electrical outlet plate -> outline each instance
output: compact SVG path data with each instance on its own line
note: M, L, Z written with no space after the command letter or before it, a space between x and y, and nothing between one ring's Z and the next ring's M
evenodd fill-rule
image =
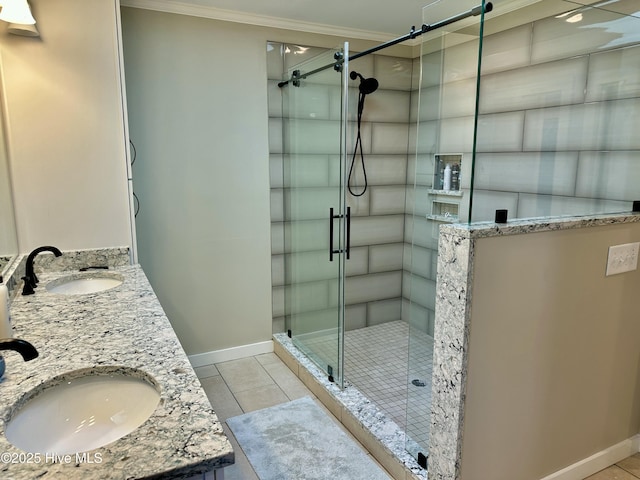
M637 269L640 246L640 242L624 244L609 247L606 274L608 276L636 270Z

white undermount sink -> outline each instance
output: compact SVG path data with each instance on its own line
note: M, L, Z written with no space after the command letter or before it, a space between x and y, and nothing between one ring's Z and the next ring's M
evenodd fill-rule
M159 386L151 376L139 370L121 367L99 367L70 372L54 378L30 392L21 399L5 428L5 436L10 443L26 452L46 454L70 454L84 452L104 446L135 430L153 414L160 400Z
M124 280L123 276L114 272L88 272L72 274L52 281L46 285L46 290L52 293L73 295L95 293L112 289L122 284Z

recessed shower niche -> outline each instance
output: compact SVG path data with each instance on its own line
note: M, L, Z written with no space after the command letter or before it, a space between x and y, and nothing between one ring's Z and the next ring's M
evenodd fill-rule
M462 170L463 154L435 154L434 159L433 188L428 190L429 198L429 212L426 216L427 220L431 220L433 223L431 233L433 240L437 239L439 232L439 227L441 223L456 223L460 221L461 215L461 206L463 195L463 191L461 187L461 174Z

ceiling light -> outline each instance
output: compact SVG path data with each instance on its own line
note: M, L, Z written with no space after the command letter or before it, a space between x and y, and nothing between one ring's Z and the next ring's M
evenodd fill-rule
M2 5L3 3L2 9L0 12L0 20L11 23L26 25L34 25L36 22L31 13L27 0L3 0Z
M579 11L576 9L569 11L555 16L555 18L562 19L574 14Z
M39 32L34 24L22 24L10 23L7 28L8 33L24 36L35 37L39 37Z
M566 19L567 22L570 23L575 23L579 22L583 20L583 16L582 13L578 13L578 14L572 16Z

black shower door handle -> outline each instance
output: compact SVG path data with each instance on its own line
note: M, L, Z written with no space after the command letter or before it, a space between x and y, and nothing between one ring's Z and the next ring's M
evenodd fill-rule
M350 224L351 222L350 207L347 207L346 220L346 260L350 259L350 232L351 228Z
M330 207L329 218L329 224L330 228L329 237L329 259L331 263L333 260L334 248L333 248L334 226L333 224L334 220L334 209Z
M347 211L346 215L334 215L334 209L330 207L329 216L329 259L331 263L333 260L333 255L339 253L346 252L346 259L350 259L350 224L351 218L350 211L350 207L347 207ZM346 218L346 250L334 249L333 238L334 240L334 219L340 219L342 218Z

